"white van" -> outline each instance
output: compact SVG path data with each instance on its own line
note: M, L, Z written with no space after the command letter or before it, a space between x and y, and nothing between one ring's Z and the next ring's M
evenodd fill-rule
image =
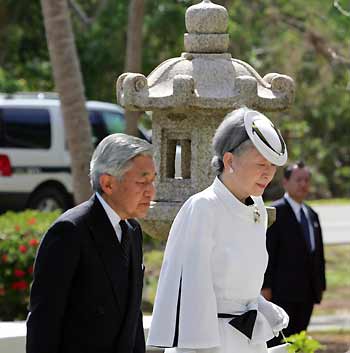
M32 94L0 95L0 211L11 209L18 210L29 208L44 210L51 210L59 208L65 210L73 205L72 191L72 180L70 172L70 158L64 134L63 121L59 100L56 94ZM106 136L112 133L121 132L125 130L124 110L117 105L109 103L93 101L87 101L87 108L93 132L93 142L95 146ZM150 135L144 129L139 128L139 136L150 141Z

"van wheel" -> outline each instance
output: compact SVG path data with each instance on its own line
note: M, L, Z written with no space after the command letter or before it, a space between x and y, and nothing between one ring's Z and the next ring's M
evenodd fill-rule
M33 194L30 199L28 203L28 208L32 209L36 209L42 211L53 211L58 209L67 210L71 205L69 201L69 196L64 192L54 187L45 187L40 189Z

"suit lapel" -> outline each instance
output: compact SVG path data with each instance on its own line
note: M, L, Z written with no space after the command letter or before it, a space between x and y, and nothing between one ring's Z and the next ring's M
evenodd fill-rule
M309 217L309 221L311 222L313 232L313 236L315 244L315 252L321 246L320 241L320 224L312 209L307 205L306 206L308 210Z
M300 223L299 223L297 218L296 217L296 216L292 207L286 198L284 197L283 199L287 209L290 214L290 218L295 224L299 226L299 227L301 231L301 228Z
M124 285L121 280L121 275L122 271L127 271L125 259L114 229L108 218L108 217L95 195L92 199L93 204L87 221L91 231L91 235L96 245L97 250L100 254L101 260L103 262L107 275L110 280L116 300L119 306L121 306L119 295L120 290Z
M305 247L306 252L309 254L310 254L310 252L308 248L308 245L305 238L302 227L298 220L292 207L289 203L287 199L284 196L284 201L290 215L291 219L295 226L298 231L298 235ZM311 213L309 212L308 212L309 214Z

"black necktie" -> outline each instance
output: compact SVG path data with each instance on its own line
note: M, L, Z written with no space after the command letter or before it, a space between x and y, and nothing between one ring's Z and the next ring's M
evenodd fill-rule
M124 220L121 220L119 223L120 226L122 231L121 246L123 252L127 263L129 262L129 248L130 240L129 235L130 237L128 230L129 228L127 224Z
M301 208L300 211L300 222L303 232L308 249L311 253L312 248L311 245L310 233L309 228L309 224L304 211L303 212L303 208Z

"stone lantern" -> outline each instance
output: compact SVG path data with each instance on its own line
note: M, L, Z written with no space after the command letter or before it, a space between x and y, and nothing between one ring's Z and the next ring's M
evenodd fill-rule
M149 111L152 115L152 132L156 166L158 173L156 183L157 195L146 219L141 221L144 230L154 237L166 238L174 217L187 198L209 186L215 178L210 166L212 156L211 141L217 127L229 111L245 106L261 111L274 111L286 109L293 102L294 92L294 83L290 77L275 73L270 73L262 77L248 64L231 56L228 52L229 38L227 32L228 14L226 9L207 0L187 8L185 21L187 32L184 36L185 51L180 57L172 58L162 63L150 73L148 77L138 73L124 73L117 80L117 97L119 104L128 110ZM181 170L179 176L175 176L175 164L176 150L181 152Z

